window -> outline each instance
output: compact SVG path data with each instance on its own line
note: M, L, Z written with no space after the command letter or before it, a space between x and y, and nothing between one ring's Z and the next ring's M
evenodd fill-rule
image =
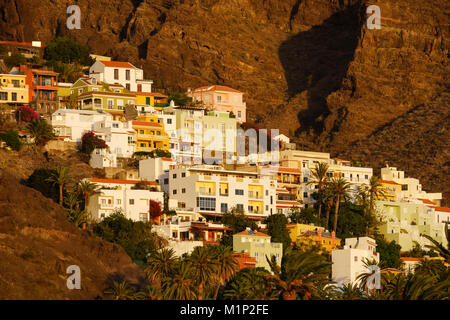
M125 73L125 78L126 80L130 80L130 70L126 70Z
M116 201L117 205L121 205L121 199L117 199Z
M148 217L147 213L140 213L139 216L139 220L142 222L147 222L148 220L147 216Z
M169 183L169 179L167 178L164 179L164 184L168 184Z
M175 174L173 174L173 179L176 179L177 175Z
M268 190L266 190L266 196L270 195L269 194Z
M200 210L209 211L215 211L216 205L216 199L214 198L201 197L197 197L197 208L198 206Z
M221 203L221 212L223 213L227 211L228 210L228 206L227 203Z
M365 175L365 179L368 180L368 175Z
M119 128L119 124L117 123L113 123L112 126L114 128Z
M308 182L308 177L304 177L303 180L303 182Z
M303 197L307 198L308 197L308 193L306 192L304 192L303 195Z
M221 100L221 96L217 96L217 102L220 103L221 103L222 99Z
M111 99L108 99L107 103L108 109L112 109L113 108L113 104L115 102Z
M175 188L173 191L173 195L177 194L177 190Z
M134 205L134 199L129 199L129 203L130 205Z
M238 111L238 118L241 118L241 111Z
M11 100L13 101L17 101L17 93L13 92L12 93Z
M182 193L186 193L186 189L184 188L182 188Z
M117 80L119 79L119 70L118 69L114 69L114 79Z
M146 97L146 105L150 105L150 100L151 102L150 98L151 97Z
M243 204L237 204L236 207L238 210L243 211L244 211L244 207Z
M128 82L126 85L126 88L129 92L130 90L130 85Z
M181 177L186 177L186 173L184 171L181 175Z
M235 195L244 195L244 190L240 189L235 189Z
M331 177L329 178L333 177L333 173L329 172L326 173L327 177Z
M357 262L358 261L358 257L356 256L354 256L354 261Z
M0 92L0 100L8 100L8 93L6 92Z
M406 184L404 185L402 185L402 191L407 191L408 189L408 185Z

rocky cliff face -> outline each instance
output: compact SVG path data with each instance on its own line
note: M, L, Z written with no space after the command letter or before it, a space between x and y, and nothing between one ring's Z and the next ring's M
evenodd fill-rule
M314 150L330 150L335 155L351 155L355 159L366 157L369 165L379 164L362 154L353 146L365 142L370 143L387 125L404 123L394 120L423 105L431 106L436 99L448 106L448 100L442 99L449 72L449 26L448 15L450 3L443 0L420 1L416 0L212 0L143 0L127 1L111 0L81 1L81 30L66 29L66 9L71 1L50 1L0 0L0 37L6 39L47 42L58 35L67 35L87 44L93 53L109 55L118 60L128 60L145 69L146 77L159 80L167 87L182 89L213 83L229 85L245 92L250 119L270 128L280 128L282 132L292 135L302 147ZM367 30L365 8L369 3L381 7L382 30ZM437 174L443 170L430 159L433 166L422 169L422 162L416 160L409 168L421 178ZM382 153L387 159L402 159L398 149L379 144L366 146L374 152ZM438 124L448 129L448 107ZM426 182L423 187L436 191L445 186ZM420 117L416 120L431 132L433 128ZM410 139L417 139L408 131L404 132L399 128ZM442 152L448 152L448 145L444 143ZM448 170L448 162L443 166Z
M103 291L114 280L124 279L136 284L145 283L145 275L139 267L132 263L131 259L120 246L106 242L86 231L81 230L66 220L66 211L52 200L44 197L40 192L25 186L19 182L28 175L37 167L54 168L55 164L66 165L71 168L71 172L90 175L94 172L89 166L72 159L67 159L67 164L54 153L50 153L51 161L46 161L42 150L24 150L19 153L0 150L0 299L94 299L103 296ZM70 265L79 265L81 273L81 289L68 290L66 283L67 279L70 275L65 272Z

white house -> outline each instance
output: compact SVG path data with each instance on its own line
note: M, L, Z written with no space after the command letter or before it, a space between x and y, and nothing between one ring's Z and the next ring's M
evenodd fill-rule
M130 62L108 61L97 60L89 69L89 76L99 81L105 82L109 84L120 84L128 90L134 92L151 92L152 80L144 80L143 75L143 70L134 66Z
M379 260L379 255L376 251L376 241L369 237L362 237L358 238L349 238L345 239L345 245L343 249L336 249L332 250L332 279L340 286L344 284L352 283L352 284L357 282L357 277L361 274L369 272L364 263L367 259L370 261L375 260L378 264Z
M132 127L131 121L127 122L123 122L118 120L113 120L110 118L105 120L94 123L93 128L95 135L104 140L108 146L111 153L115 154L118 157L127 158L132 157L136 149L136 131Z
M99 192L95 193L89 200L88 207L88 211L92 216L93 219L100 220L110 215L116 210L122 210L126 218L136 221L150 221L149 212L150 199L160 203L163 210L164 199L163 192L159 190L158 185L154 182L144 182L137 180L105 179L90 178L90 181L99 185ZM148 186L148 190L135 185L141 183Z
M227 170L220 166L200 165L189 167L178 165L169 171L169 196L178 200L178 204L180 208L191 208L205 216L216 216L220 215L234 207L241 210L247 215L257 220L262 220L269 215L276 213L276 180L272 179L267 175L263 175L256 172L251 172Z
M112 120L111 114L102 112L86 110L64 109L59 109L52 114L51 121L55 133L59 138L70 141L80 143L83 134L94 129L94 123L96 122Z
M168 193L169 181L169 169L177 163L175 161L169 158L147 158L149 159L139 160L139 175L141 179L151 181L156 181L162 186L162 190Z

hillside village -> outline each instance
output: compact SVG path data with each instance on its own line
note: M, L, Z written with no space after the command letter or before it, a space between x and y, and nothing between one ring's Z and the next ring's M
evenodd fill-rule
M69 179L78 173L63 166L48 172L35 170L28 180L28 185L54 200L68 211L68 219L84 231L118 216L150 226L153 234L164 243L158 250L170 249L171 255L180 259L198 253L199 248L228 246L236 265L233 273L248 268L263 268L273 275L293 248L306 252L311 251L328 257L331 274L326 276L341 288L361 283L369 261L382 267L381 273L409 275L424 261L436 261L448 268L450 261L437 247L448 248L448 224L450 220L450 208L441 206L442 194L424 191L419 180L408 176L401 168L391 167L387 158L384 168L370 168L356 161L334 157L330 153L301 150L285 135L261 128L247 121L244 92L224 85L210 84L176 93L155 87L140 68L127 61L115 61L110 57L90 54L93 64L84 67L74 82L61 81L62 74L43 64L29 62L36 56L42 59L44 48L40 42L27 43L0 41L10 56L19 52L29 59L13 66L0 75L0 101L2 116L0 135L2 152L14 153L29 145L42 146L51 157L52 152L72 152L99 174L79 177L75 184ZM384 248L395 243L398 247L398 264L389 264L380 250L380 242ZM135 262L152 266L146 257ZM374 169L380 169L380 177L374 176Z

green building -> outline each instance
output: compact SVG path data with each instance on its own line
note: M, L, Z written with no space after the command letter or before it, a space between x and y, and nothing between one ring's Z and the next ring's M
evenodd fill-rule
M253 231L247 228L246 230L239 233L233 235L233 250L238 253L245 252L249 254L249 256L256 259L257 263L254 267L262 267L269 271L271 271L269 264L267 261L266 257L270 260L272 256L275 256L278 264L281 265L281 261L283 252L282 243L271 243L271 236L257 231Z
M445 225L437 221L434 210L418 200L413 202L389 201L375 201L377 212L383 223L379 227L379 232L384 235L385 239L390 242L394 240L402 247L401 251L410 251L416 243L423 247L430 242L425 238L420 236L420 234L425 234L446 245L447 241L444 234Z

